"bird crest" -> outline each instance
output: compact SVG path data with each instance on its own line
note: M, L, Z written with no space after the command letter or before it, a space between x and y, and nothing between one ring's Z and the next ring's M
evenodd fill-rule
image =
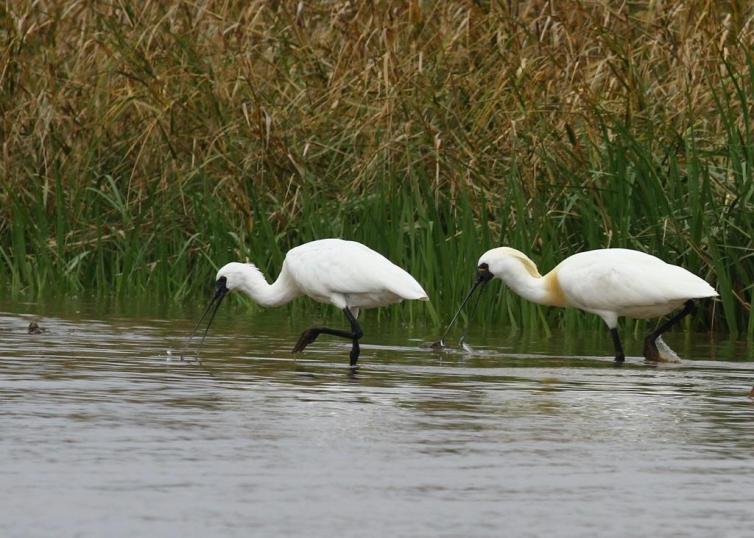
M535 263L523 253L511 247L499 247L499 251L504 254L514 258L520 262L531 276L539 279L541 276Z

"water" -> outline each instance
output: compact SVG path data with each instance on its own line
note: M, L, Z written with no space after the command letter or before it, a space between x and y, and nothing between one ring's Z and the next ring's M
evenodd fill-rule
M361 371L348 376L346 344L323 336L295 361L289 351L306 322L267 311L252 318L222 308L199 363L176 360L183 338L191 329L193 311L170 316L4 304L0 319L0 536L518 536L750 536L754 530L754 401L747 396L754 383L754 365L745 346L737 342L710 343L705 335L672 334L667 340L685 359L680 365L650 367L634 356L622 369L611 365L609 339L603 335L563 335L545 339L473 333L467 338L475 352L439 354L420 347L438 336L367 325ZM27 325L42 308L45 334L26 335Z

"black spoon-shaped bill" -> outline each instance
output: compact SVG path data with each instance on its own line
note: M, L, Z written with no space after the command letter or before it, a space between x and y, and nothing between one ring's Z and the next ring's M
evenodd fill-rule
M210 316L197 350L197 355L204 343L208 331L224 297L228 292L226 276L217 280L215 292L212 298L198 321L194 327L186 345L189 345L193 339L198 329L207 315L211 311ZM181 355L181 360L183 360L185 355L183 352Z
M451 320L440 339L432 344L431 347L435 349L442 349L447 347L444 341L448 334L464 307L477 289L484 286L491 280L493 276L485 265L480 265L477 272L477 276L474 283ZM475 311L478 300L473 309Z

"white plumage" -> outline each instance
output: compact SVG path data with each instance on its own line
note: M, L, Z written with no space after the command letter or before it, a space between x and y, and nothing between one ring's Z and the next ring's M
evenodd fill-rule
M332 304L341 309L348 307L356 316L358 309L384 306L405 300L428 300L428 296L421 286L408 272L394 264L380 254L360 243L336 239L325 239L307 243L292 249L287 253L281 273L287 273L302 293L320 302Z
M213 302L217 301L215 312L225 294L230 291L239 290L262 306L273 307L287 303L299 296L306 295L319 302L331 304L343 310L351 326L351 332L323 327L313 327L304 331L293 349L295 353L302 350L322 333L338 336L352 340L351 366L355 367L359 353L358 340L363 334L356 318L360 309L384 306L407 299L428 300L428 296L419 283L407 272L380 254L360 243L338 239L324 239L310 242L291 249L286 255L280 274L270 285L258 268L249 263L231 262L222 267L216 274L217 285ZM214 311L207 327L214 316Z
M694 299L718 296L717 292L704 280L682 268L665 262L656 257L638 251L618 248L594 250L572 255L544 276L540 275L535 264L520 251L505 246L487 251L478 261L478 283L485 282L498 277L517 294L533 302L546 305L577 308L600 316L611 330L616 350L616 361L623 362L624 356L617 330L618 318L622 316L643 319L663 316L683 306L683 310L645 338L644 354L648 359L657 360L661 358L655 343L659 336L691 311Z

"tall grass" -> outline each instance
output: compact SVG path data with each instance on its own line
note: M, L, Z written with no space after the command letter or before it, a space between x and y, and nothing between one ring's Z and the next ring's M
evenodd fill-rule
M525 251L546 271L571 252L616 245L641 249L686 267L716 285L722 300L703 304L693 324L754 336L752 234L754 144L751 129L754 80L752 9L748 2L604 2L583 0L490 2L245 2L137 2L99 3L53 0L44 4L20 1L0 7L0 96L2 152L0 159L0 283L9 294L83 293L184 299L203 295L217 266L232 259L251 259L268 274L277 273L287 248L311 239L336 236L360 240L409 269L432 295L431 304L409 304L371 315L441 324L467 288L478 256L492 246L507 244ZM582 326L598 323L580 314L536 307L497 286L494 298L482 302L480 317L514 327Z

